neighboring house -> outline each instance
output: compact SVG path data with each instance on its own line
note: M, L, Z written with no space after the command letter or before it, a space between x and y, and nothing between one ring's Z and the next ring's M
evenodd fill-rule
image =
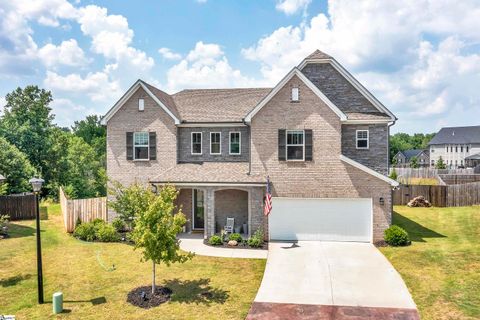
M104 117L107 128L107 170L109 178L126 184L137 181L159 186L170 183L180 190L177 201L188 218L187 231L203 232L206 237L218 232L225 226L227 217L235 217L235 225L250 235L262 227L269 240L306 240L375 241L383 239L383 232L391 223L392 212L391 191L398 183L385 176L388 171L388 148L389 126L396 121L395 117L333 58L317 50L298 66L294 68L273 88L209 89L184 90L170 95L140 80L135 83ZM274 208L268 217L263 214L263 207L267 175L270 179Z
M393 157L393 163L398 167L410 167L411 160L415 157L417 161L419 167L428 167L430 164L429 158L429 154L428 150L420 149L412 149L408 150L400 151Z
M467 127L450 127L442 128L429 143L430 155L430 163L433 167L441 156L448 168L469 167L473 167L474 162L466 161L471 159L470 157L480 153L480 126L471 126Z

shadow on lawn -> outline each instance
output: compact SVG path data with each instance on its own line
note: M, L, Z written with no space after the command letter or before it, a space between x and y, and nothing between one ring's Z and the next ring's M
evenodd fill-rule
M0 286L3 287L8 287L17 285L20 282L24 280L30 279L33 276L30 274L26 274L24 275L19 275L4 279L0 279Z
M210 285L210 279L203 278L196 280L186 280L174 279L165 281L164 286L170 288L172 291L171 301L173 302L203 304L208 305L212 303L217 303L221 304L225 303L229 296L228 292L222 289L216 288L212 288Z
M393 223L405 229L408 233L411 241L420 242L425 242L425 238L445 238L446 236L436 232L435 231L425 227L422 225L394 211L393 214Z
M64 303L87 303L89 302L94 306L106 303L107 302L106 298L102 296L102 297L93 298L88 300L63 300ZM51 301L47 301L44 303L48 303L50 304L53 302ZM68 309L63 310L68 312Z
M11 238L17 238L34 236L35 232L36 232L35 228L34 228L27 226L21 225L11 222L10 221L8 228L8 237ZM42 233L45 230L41 230Z

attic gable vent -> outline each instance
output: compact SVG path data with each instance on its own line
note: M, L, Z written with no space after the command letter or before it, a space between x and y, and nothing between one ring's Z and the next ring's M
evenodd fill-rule
M144 111L144 99L139 99L138 102L138 110L140 111Z
M291 101L294 102L298 102L299 100L299 88L297 87L293 87L291 91Z

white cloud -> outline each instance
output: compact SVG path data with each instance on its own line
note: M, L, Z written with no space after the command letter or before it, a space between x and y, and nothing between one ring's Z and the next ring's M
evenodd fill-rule
M92 50L96 53L101 54L107 58L112 60L116 63L122 65L132 66L143 71L151 69L154 65L154 60L144 52L131 46L130 46L135 32L129 28L127 19L124 16L108 14L107 9L94 5L89 5L78 9L79 15L78 20L81 29L84 34L92 38Z
M207 2L207 0L195 0L196 2L202 4Z
M43 83L47 88L56 92L65 92L79 96L82 95L86 95L93 101L107 101L118 98L122 91L119 82L114 80L109 79L108 73L102 72L89 73L84 77L74 73L64 76L60 75L52 71L47 71L47 76Z
M276 9L283 12L288 15L291 15L297 13L298 11L305 10L311 2L311 0L277 0Z
M196 43L195 48L190 51L186 57L177 64L170 68L167 73L167 90L173 92L185 88L242 87L255 85L255 81L242 75L240 70L233 68L229 63L221 47L217 44L206 44L200 41Z
M480 117L480 108L473 108L480 102L480 91L474 89L475 84L480 82L480 62L476 47L480 41L480 33L472 30L480 30L480 8L477 1L467 0L460 3L444 0L431 1L427 0L399 2L342 0L329 0L328 5L328 13L321 13L295 26L287 26L279 28L258 40L256 44L242 50L243 56L260 64L262 76L271 84L277 83L282 76L317 48L333 56L363 82L382 102L393 110L400 118L400 124L410 129L416 126L423 128L420 122L433 117L437 123L442 123L438 119L445 117L456 123L460 122L464 110L475 116Z
M164 59L171 60L178 60L182 58L181 54L173 52L171 49L164 47L163 47L158 50L158 51L162 56Z
M101 114L100 110L92 107L88 108L81 104L76 103L70 99L62 97L55 96L50 106L52 109L52 113L55 114L55 122L60 126L69 127L76 121L84 119L86 115L97 114Z
M85 55L83 51L78 45L77 41L75 39L71 39L62 42L59 46L52 44L48 44L44 46L38 50L38 56L47 67L53 67L57 65L78 66L84 66L89 62Z

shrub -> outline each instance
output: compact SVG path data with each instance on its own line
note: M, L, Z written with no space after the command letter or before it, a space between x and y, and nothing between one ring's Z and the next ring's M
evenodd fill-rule
M221 245L223 243L221 237L217 235L212 235L209 240L209 244L214 245Z
M75 228L73 235L77 238L81 240L88 241L94 241L96 238L96 232L95 227L93 223L83 223L81 224Z
M115 242L120 240L120 237L117 232L114 226L106 223L102 223L98 228L96 232L96 237L98 241L105 242Z
M112 222L112 226L119 232L124 231L125 229L125 223L121 218L117 217Z
M263 238L264 236L263 231L260 227L253 235L249 240L248 238L247 244L252 247L260 247L263 243Z
M262 240L259 240L261 239L255 237L251 237L251 238L247 240L247 244L251 247L260 247L262 244Z
M238 233L234 233L230 234L229 238L230 242L232 240L237 241L237 243L241 243L242 242L242 238L240 234Z
M384 233L384 238L386 242L390 245L395 246L405 246L410 244L410 242L408 234L404 229L398 226L394 225L392 225L392 226L385 230Z
M398 176L397 172L396 172L395 168L393 168L391 174L390 172L390 176L389 177L394 180L397 180Z

